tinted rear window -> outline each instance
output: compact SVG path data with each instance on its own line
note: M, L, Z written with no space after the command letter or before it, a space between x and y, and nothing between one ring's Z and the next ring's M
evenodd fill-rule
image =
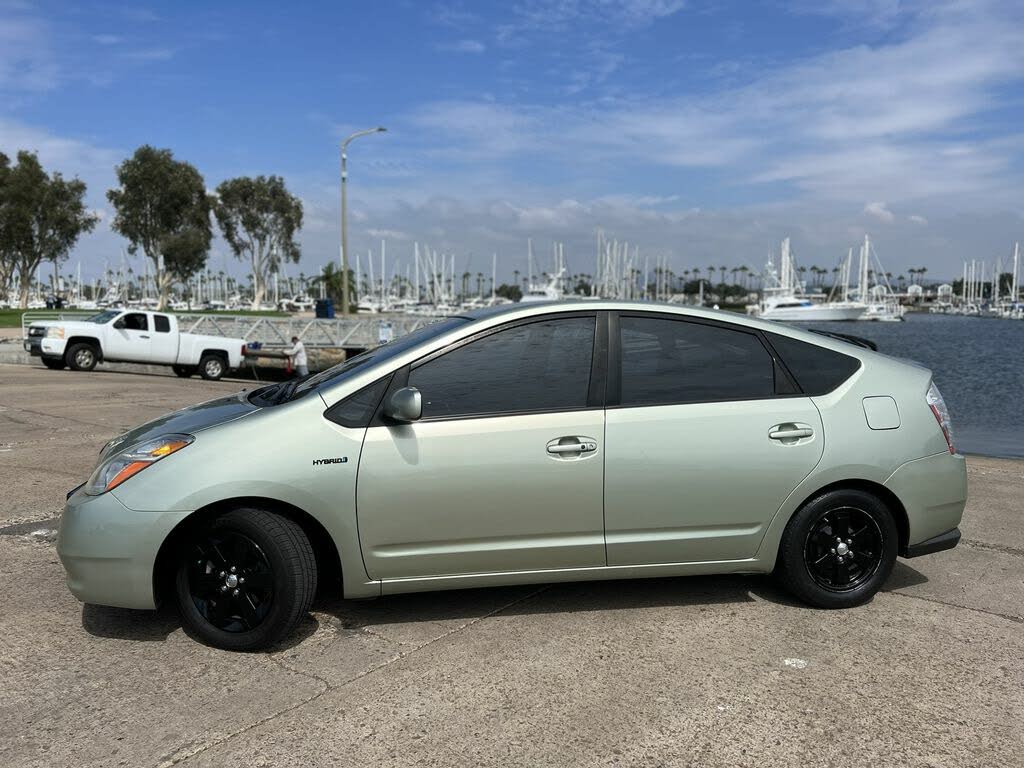
M156 332L165 333L170 332L169 318L161 315L154 315L154 326Z
M853 357L809 343L772 333L768 333L769 341L781 357L805 394L814 396L825 394L834 390L856 372L860 368L861 362Z
M776 395L773 358L755 334L719 326L665 318L622 316L620 320L622 359L622 381L621 404L626 406L740 400L771 397Z

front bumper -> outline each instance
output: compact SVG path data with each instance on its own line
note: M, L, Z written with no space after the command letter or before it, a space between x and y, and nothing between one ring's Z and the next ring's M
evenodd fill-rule
M32 337L24 340L23 345L26 352L33 356L37 357L42 356L41 344L42 338L40 337Z
M67 585L74 596L82 602L126 608L151 609L156 607L153 579L155 562L161 546L175 526L187 516L188 512L141 512L128 509L110 492L97 496L88 496L80 488L70 494L61 519L56 549L67 574Z

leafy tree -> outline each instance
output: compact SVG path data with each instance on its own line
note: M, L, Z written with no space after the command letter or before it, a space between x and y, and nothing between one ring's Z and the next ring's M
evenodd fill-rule
M8 279L16 268L19 276L20 307L27 308L31 284L35 271L43 261L52 261L55 270L81 236L95 227L99 217L87 210L84 201L86 185L78 179L65 180L59 172L48 175L34 153L19 150L14 167L6 156L0 155L0 263L0 273Z
M14 274L15 266L15 259L13 250L9 248L4 229L7 218L7 199L4 193L6 181L10 173L10 160L4 153L0 152L0 301L5 300Z
M175 160L171 151L144 145L116 168L120 188L107 191L107 197L117 213L111 227L129 241L129 252L135 254L140 248L154 265L160 310L166 306L171 286L175 280L185 282L202 269L205 264L212 236L210 220L210 205L203 178L196 168L189 163Z
M495 289L495 295L501 297L517 302L521 300L523 293L521 287L517 284L510 285L503 283Z
M311 280L312 284L322 284L327 297L331 298L336 304L340 305L343 292L342 270L330 261L322 270L321 275ZM350 267L349 272L349 301L351 306L355 307L357 303L357 289L355 277Z
M277 176L259 176L255 178L241 177L222 182L216 189L215 216L223 235L237 258L248 258L254 278L253 309L258 309L265 293L269 275L278 271L282 262L298 262L301 255L300 249L294 238L303 221L303 209L301 201L287 191L283 179Z

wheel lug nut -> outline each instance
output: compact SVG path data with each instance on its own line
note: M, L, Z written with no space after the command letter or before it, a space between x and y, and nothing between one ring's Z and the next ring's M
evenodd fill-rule
M852 539L847 539L847 544L850 545L852 544Z
M841 563L845 562L844 561L844 558L841 556L838 557L838 562Z
M237 569L235 568L237 567L233 566L230 569L231 573L235 573Z
M831 554L836 554L836 550L837 549L833 548L830 550Z
M235 598L236 597L240 594L240 591L237 589L235 589L232 594Z
M227 590L228 589L226 585L222 585L221 588L221 592L226 592Z
M226 572L222 571L220 571L219 575L222 579L223 578L226 576Z
M243 584L245 583L245 579L244 577L240 577L238 581L239 584Z

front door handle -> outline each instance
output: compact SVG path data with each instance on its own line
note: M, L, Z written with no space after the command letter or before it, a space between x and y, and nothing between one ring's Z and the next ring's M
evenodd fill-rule
M148 335L144 335L140 334L139 338L144 339L148 339L151 337Z
M813 429L806 425L789 423L774 426L769 431L768 435L770 439L785 443L795 441L813 436Z
M597 442L592 438L577 436L567 436L549 441L546 447L547 452L556 457L572 457L595 453L597 450Z

